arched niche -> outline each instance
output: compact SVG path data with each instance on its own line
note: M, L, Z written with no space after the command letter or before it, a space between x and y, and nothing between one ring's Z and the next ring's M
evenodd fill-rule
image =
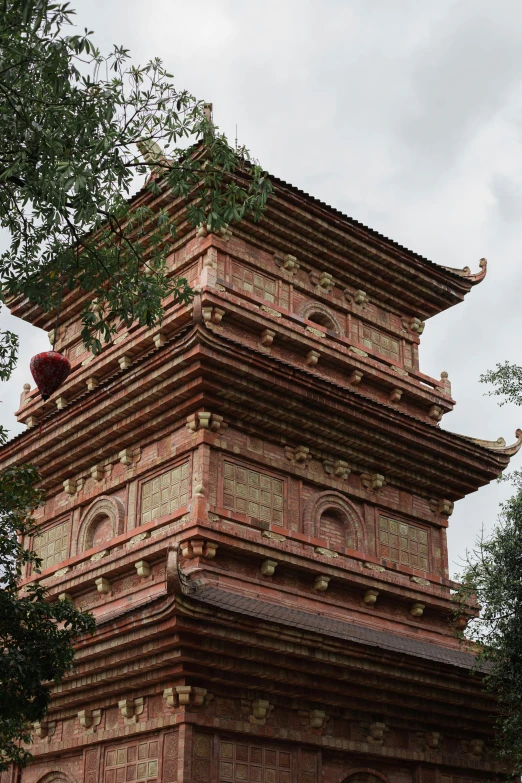
M60 770L48 772L38 779L37 783L76 783L76 779L71 776L67 773Z
M99 546L124 532L125 506L119 498L107 496L101 496L90 505L82 518L77 539L77 553Z
M376 770L369 768L356 768L344 773L335 783L389 783L388 778L382 773Z
M300 308L299 315L306 319L325 327L336 334L341 335L343 331L341 324L338 318L330 309L320 302L308 302Z
M332 549L338 549L342 547L363 551L366 549L366 539L363 521L356 507L340 493L333 491L327 491L314 494L306 503L303 516L303 528L304 534L326 539Z

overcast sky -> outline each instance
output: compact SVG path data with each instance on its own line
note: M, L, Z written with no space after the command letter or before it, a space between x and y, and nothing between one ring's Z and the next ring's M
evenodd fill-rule
M436 378L448 370L457 407L443 419L443 427L466 435L495 440L501 435L511 444L522 421L522 411L511 405L498 407L478 381L481 373L506 359L521 363L522 201L522 3L518 0L354 0L249 0L76 0L78 25L95 31L95 42L105 51L115 42L130 49L137 63L159 55L176 78L177 85L214 104L214 120L233 140L237 124L239 138L267 170L439 264L477 270L480 257L488 258L488 278L468 295L466 302L428 321L421 342L421 370ZM459 502L450 521L449 537L451 570L484 525L487 530L495 523L500 501L511 493L509 487L495 483ZM30 355L49 346L43 333L4 314L0 321L21 333L23 343L19 367L2 392L1 420L14 433L21 430L12 417L23 383L30 380Z

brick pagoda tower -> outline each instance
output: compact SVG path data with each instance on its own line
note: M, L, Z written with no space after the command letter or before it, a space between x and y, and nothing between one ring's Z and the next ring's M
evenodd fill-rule
M143 189L133 201L167 207L181 228L169 259L172 274L185 276L197 292L190 308L168 302L161 330L126 329L96 358L85 352L80 337L81 293L66 296L56 348L68 356L75 370L45 408L37 392L25 387L17 417L28 429L2 449L0 467L31 460L40 467L48 502L37 514L42 533L34 544L43 560L42 574L26 576L46 583L51 595L94 612L97 632L77 645L77 670L55 688L47 720L35 726L34 761L18 778L14 770L3 775L2 783L401 783L484 783L500 776L491 752L494 703L470 669L472 658L455 639L445 533L454 502L497 477L522 444L486 443L443 430L439 421L454 405L446 372L435 380L419 371L418 347L425 320L458 303L486 275L485 260L478 274L437 266L274 177L275 192L259 225L246 220L218 235L191 228L183 217L185 207L165 190L158 198ZM48 331L54 320L23 301L16 301L12 313Z

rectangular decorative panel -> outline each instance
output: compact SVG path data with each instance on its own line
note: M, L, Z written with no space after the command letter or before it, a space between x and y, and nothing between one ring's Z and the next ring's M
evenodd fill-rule
M381 556L394 562L421 570L428 571L428 535L427 531L400 521L381 516L379 523L379 536Z
M103 783L132 783L136 782L151 783L156 783L158 775L158 740L148 740L127 745L109 748L105 753Z
M99 779L99 770L100 746L98 746L84 750L84 783L98 783Z
M291 753L287 750L255 744L226 741L221 741L220 746L220 772L219 779L220 783L292 783Z
M42 560L41 568L44 569L61 562L67 558L69 534L69 520L49 528L34 538L34 550Z
M283 481L270 476L226 461L224 465L223 490L223 507L265 521L279 524L283 522Z
M162 783L176 783L178 780L178 745L179 741L178 732L176 731L165 735L163 746L163 764Z
M399 341L396 339L372 327L366 325L362 325L362 343L367 347L380 354L397 362L400 360Z
M161 516L168 514L187 504L189 495L189 461L164 473L142 485L141 520L142 525Z
M276 280L267 277L254 270L236 263L232 263L232 282L235 287L243 290L267 301L273 303L276 301Z
M194 732L193 739L192 770L192 779L193 783L211 783L211 780L216 780L212 776L212 749L213 743L211 734Z

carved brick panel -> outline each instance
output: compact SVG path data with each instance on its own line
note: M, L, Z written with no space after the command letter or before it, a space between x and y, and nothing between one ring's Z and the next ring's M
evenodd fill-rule
M138 780L142 783L156 783L158 776L158 739L123 745L107 748L104 761L103 783L133 783Z
M100 746L87 749L84 752L84 783L98 783L99 779Z
M283 523L284 482L268 475L225 461L223 476L223 506L234 511L269 522L279 524Z
M298 749L297 772L297 779L298 783L318 783L320 771L320 754L316 751L304 749Z
M380 516L379 523L379 531L380 553L383 558L421 570L429 571L428 546L428 532L418 527L396 520Z
M210 783L211 779L212 765L212 736L209 734L195 732L193 738L192 773L192 778L194 783Z
M266 301L270 303L276 303L288 308L288 286L281 282L260 273L238 263L232 263L232 283L236 289L242 290Z
M227 741L220 741L220 783L293 783L294 779L292 775L292 755L290 751L271 746L265 746L258 743L246 743Z
M179 737L178 732L173 732L165 735L163 746L163 770L162 779L163 783L177 783L178 779L178 766L179 744Z
M360 328L362 338L361 342L367 347L379 354L398 362L400 361L400 350L399 341L372 327L363 324Z
M143 484L142 489L141 518L142 525L156 518L170 513L187 504L189 495L189 461L180 465Z
M68 547L70 526L70 520L66 520L45 530L40 534L34 538L34 549L38 555L42 560L41 568L44 569L61 562L67 558Z

